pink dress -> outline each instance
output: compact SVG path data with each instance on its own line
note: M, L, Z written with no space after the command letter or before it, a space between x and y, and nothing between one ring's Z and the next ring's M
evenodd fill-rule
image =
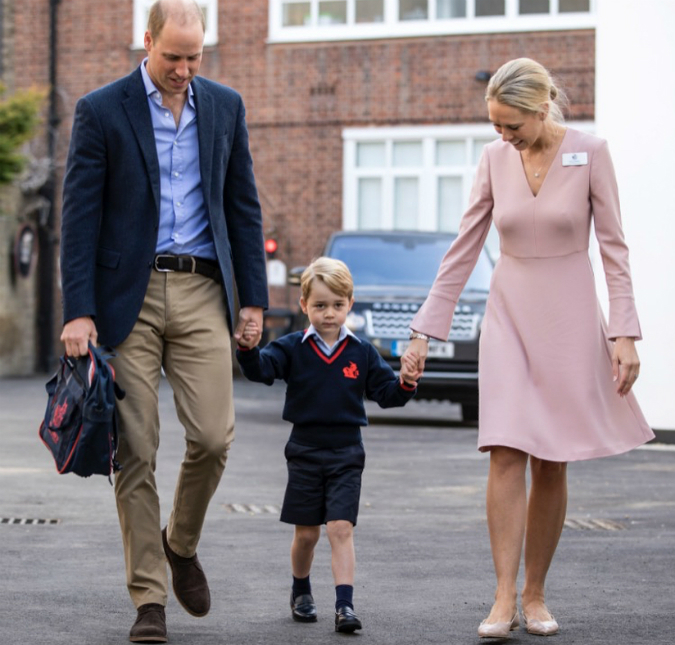
M496 264L481 332L479 364L479 449L485 450L492 446L508 446L546 460L564 462L620 454L648 441L654 436L632 393L623 398L618 396L612 374L610 339L622 336L642 338L633 296L627 249L622 232L617 185L606 141L569 128L536 197L531 192L518 151L511 144L498 140L486 146L477 170L469 207L462 220L459 235L444 258L428 298L412 322L411 328L439 339L447 339L456 302L481 250L493 220L499 234L501 255ZM597 299L594 278L588 254L591 221L600 247L609 295L609 326L605 321Z

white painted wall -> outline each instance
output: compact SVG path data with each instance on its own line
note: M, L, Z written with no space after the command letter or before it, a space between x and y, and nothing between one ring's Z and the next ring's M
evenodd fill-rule
M644 340L637 344L641 360L641 375L634 389L648 422L655 429L675 431L675 74L673 70L675 62L675 0L597 0L596 63L596 133L608 140L618 178L625 235L629 246L634 287ZM602 271L597 270L599 293L606 293Z

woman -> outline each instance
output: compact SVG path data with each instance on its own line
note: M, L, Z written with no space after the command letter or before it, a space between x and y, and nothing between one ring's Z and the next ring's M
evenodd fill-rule
M635 345L641 334L632 292L627 250L621 227L617 186L606 141L563 126L559 93L546 69L531 59L522 58L505 63L491 79L486 94L489 118L502 138L486 146L478 167L469 207L462 220L459 235L442 262L428 298L412 322L411 343L401 363L418 367L405 378L422 376L429 337L446 341L456 303L475 263L493 220L500 236L500 257L495 268L481 336L480 365L479 450L491 452L487 494L487 517L497 582L495 603L478 630L480 637L505 637L519 625L516 582L524 542L525 576L521 597L524 625L531 634L551 635L560 629L544 603L545 579L563 527L567 504L566 462L623 453L654 438L630 390L640 371ZM591 220L599 243L610 297L609 322L605 322L598 303L588 253ZM528 499L526 488L526 466L530 461L531 487Z

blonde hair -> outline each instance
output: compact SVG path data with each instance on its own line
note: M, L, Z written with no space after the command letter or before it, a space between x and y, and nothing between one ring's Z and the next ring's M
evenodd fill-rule
M198 21L201 25L204 32L206 27L205 22L205 18L202 10L195 0L156 0L151 6L148 15L147 32L148 30L153 40L158 38L168 18L170 17L175 20L182 26L190 24L194 21Z
M302 298L307 301L311 293L311 288L314 280L319 280L325 284L331 291L337 295L351 300L353 293L353 278L348 268L344 262L336 259L325 257L319 257L312 262L303 272L301 278L301 288Z
M567 102L564 93L555 84L548 70L539 63L529 58L519 58L510 61L501 66L491 78L488 84L485 97L486 101L495 100L500 103L530 113L544 113L548 104L548 114L555 122L560 123L564 122L563 108Z

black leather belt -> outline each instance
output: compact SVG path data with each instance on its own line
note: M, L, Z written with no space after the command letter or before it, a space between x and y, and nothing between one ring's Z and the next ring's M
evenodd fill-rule
M160 272L179 272L196 273L212 279L218 283L222 283L222 276L218 265L216 261L196 257L187 255L179 255L157 254L154 259L154 269Z

